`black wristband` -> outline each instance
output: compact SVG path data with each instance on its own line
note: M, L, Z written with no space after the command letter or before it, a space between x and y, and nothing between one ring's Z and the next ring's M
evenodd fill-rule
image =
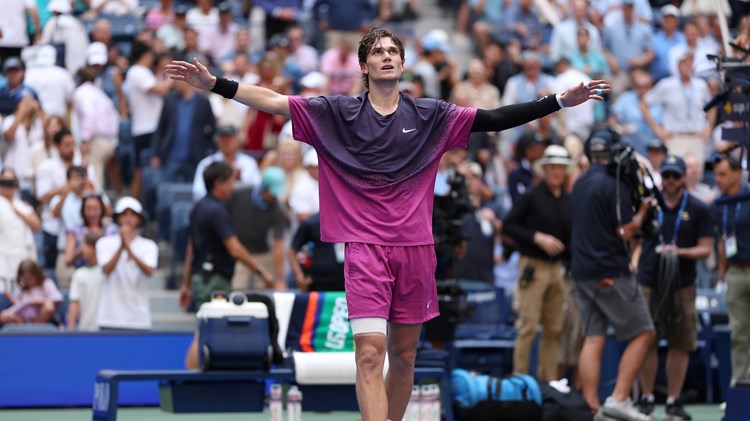
M236 94L239 86L238 82L221 77L217 77L216 84L210 91L229 99L233 99Z

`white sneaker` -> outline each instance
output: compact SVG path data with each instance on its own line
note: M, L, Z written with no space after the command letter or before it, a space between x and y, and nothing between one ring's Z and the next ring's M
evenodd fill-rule
M629 398L621 402L616 401L611 396L606 399L600 410L604 416L618 420L625 421L652 421L652 417L650 415L646 415L640 412L633 404Z

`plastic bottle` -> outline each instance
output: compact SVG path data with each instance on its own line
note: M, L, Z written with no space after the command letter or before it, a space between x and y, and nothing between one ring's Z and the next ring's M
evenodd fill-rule
M420 399L421 394L420 390L420 386L414 384L410 397L405 414L404 421L420 421L421 404Z
M292 385L289 389L287 393L287 421L301 421L302 401L302 393L296 385Z
M431 421L432 399L433 401L432 393L432 389L431 385L422 385L421 388L420 411L420 421Z
M270 419L272 421L283 421L282 391L282 386L279 384L272 384L270 390L270 399L269 403Z
M440 421L442 417L442 405L440 388L440 384L432 384L431 403L431 417L429 421Z

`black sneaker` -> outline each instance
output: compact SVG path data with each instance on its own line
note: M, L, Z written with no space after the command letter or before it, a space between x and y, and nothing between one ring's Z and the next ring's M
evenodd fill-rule
M692 417L685 411L683 406L681 402L678 400L672 404L666 406L665 416L665 420L672 421L691 421Z
M655 400L648 400L645 396L641 396L639 400L637 405L638 409L641 413L646 415L650 415L654 412L655 406Z

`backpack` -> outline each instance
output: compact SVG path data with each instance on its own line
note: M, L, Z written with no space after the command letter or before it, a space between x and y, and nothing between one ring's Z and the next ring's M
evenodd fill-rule
M452 371L451 380L455 411L458 419L469 421L493 421L497 420L520 421L541 421L542 417L541 407L542 401L541 392L538 384L533 377L522 374L500 377L495 377L487 375L473 375L464 369L457 369Z
M543 400L542 409L544 421L593 421L593 415L590 408L580 393L572 389L567 393L561 392L548 384L540 384Z

